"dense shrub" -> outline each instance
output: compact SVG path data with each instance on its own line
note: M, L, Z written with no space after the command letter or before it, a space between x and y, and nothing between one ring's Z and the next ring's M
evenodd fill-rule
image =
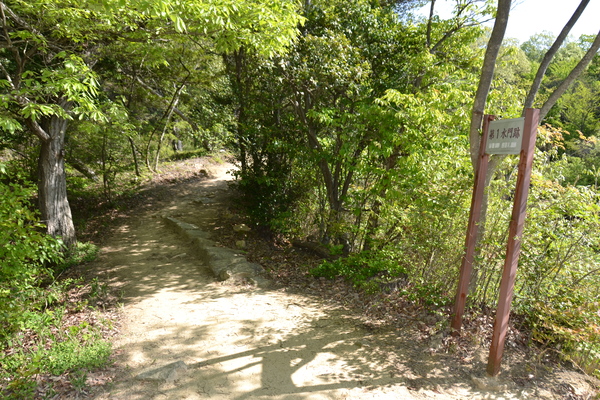
M84 321L78 325L65 327L66 291L75 283L72 279L62 280L55 279L61 272L75 265L95 258L98 247L89 243L79 243L67 255L61 241L44 233L44 227L29 203L36 191L22 179L19 174L10 173L0 164L0 389L2 398L13 399L33 398L36 386L36 377L40 374L62 375L70 373L72 385L84 386L87 370L105 365L109 360L111 345L102 339L98 328ZM77 307L87 307L85 302Z
M52 278L52 272L48 265L61 261L62 255L62 245L60 240L51 237L43 233L43 226L30 206L30 199L35 191L30 187L8 182L8 178L3 168L0 183L0 249L0 340L16 330L22 327L26 320L29 310L43 308L51 299L49 292L41 288L39 284Z
M572 165L556 155L556 148L537 152L528 200L527 217L525 223L515 289L513 308L515 312L521 314L531 330L533 340L544 345L551 345L560 350L564 356L584 366L589 372L598 374L598 364L600 360L600 321L598 295L600 283L600 242L597 233L600 229L600 196L594 185L588 186L576 186L566 183L565 178ZM471 294L471 304L495 308L498 295L498 289L505 257L508 227L512 206L512 196L516 178L514 161L507 163L499 176L508 178L496 179L489 188L490 198L486 237L481 246L476 290Z

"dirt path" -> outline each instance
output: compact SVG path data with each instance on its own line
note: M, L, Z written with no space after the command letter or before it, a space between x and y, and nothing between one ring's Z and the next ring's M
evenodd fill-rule
M227 192L228 165L212 165L210 171L211 179L176 186L180 191L174 200L163 202L160 209L143 213L119 228L102 249L100 258L94 265L100 277L121 292L124 304L121 334L115 344L121 373L116 382L94 398L99 399L286 399L566 399L537 383L503 391L478 390L472 378L483 370L484 357L469 364L459 364L452 356L428 351L428 345L415 342L412 330L373 330L345 311L316 298L288 293L282 289L263 289L217 282L208 269L194 257L187 243L165 226L161 217L167 215L195 224L206 230L221 229L216 218Z

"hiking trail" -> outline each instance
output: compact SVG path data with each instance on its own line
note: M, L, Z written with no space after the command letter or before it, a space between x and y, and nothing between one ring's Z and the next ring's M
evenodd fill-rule
M120 294L122 303L120 331L114 342L118 375L113 383L95 391L94 399L105 400L213 399L220 400L264 399L286 400L351 399L565 399L544 382L554 379L556 385L564 383L571 392L592 390L583 377L572 380L569 371L559 371L543 381L535 381L535 370L522 378L530 384L517 385L506 377L490 381L483 378L488 354L483 348L470 363L458 363L455 356L431 351L432 343L422 343L414 338L415 328L407 325L406 329L373 329L363 323L360 318L337 305L314 296L291 293L284 288L255 286L239 281L218 281L210 269L196 255L191 243L166 224L164 218L169 217L194 225L209 233L232 227L219 226L217 217L226 207L233 165L188 161L186 167L206 172L207 178L191 180L175 185L176 195L153 200L127 219L103 244L99 258L90 266L99 278Z

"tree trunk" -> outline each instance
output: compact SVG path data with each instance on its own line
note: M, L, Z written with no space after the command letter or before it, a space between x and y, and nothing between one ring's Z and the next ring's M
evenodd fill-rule
M245 133L246 119L246 88L244 76L246 65L245 61L246 55L244 48L241 48L233 53L235 73L235 80L234 93L237 98L237 104L236 117L237 121L236 128L237 139L239 148L242 175L248 172L248 165Z
M76 170L82 174L87 178L96 182L98 181L98 178L95 172L83 162L81 160L74 158L70 157L67 163Z
M157 172L159 157L159 155L166 130L167 126L179 99L180 94L185 85L189 75L188 75L181 84L176 90L171 100L167 109L163 114L160 119L156 124L148 139L146 147L146 165L149 170L153 172ZM158 140L156 153L154 167L150 164L151 152L151 144L154 136L158 131L160 124L166 119L164 123L162 133Z
M101 152L101 161L102 169L103 185L104 193L105 197L108 202L112 202L111 190L110 181L110 173L108 161L108 142L106 132L104 132L103 137Z
M134 161L135 171L136 177L140 177L141 175L139 167L139 164L137 156L137 152L135 144L133 138L130 136L128 136L128 140L129 140L132 152L133 159Z
M497 10L496 18L490 39L489 40L485 55L480 79L474 101L472 112L469 136L470 140L470 154L474 172L478 164L477 162L479 154L480 138L480 132L487 98L491 85L494 73L496 61L505 33L511 4L511 0L499 0ZM487 216L487 195L486 195L479 218L479 226L478 235L476 239L476 260L479 249L479 244L485 233L485 223ZM490 159L490 164L485 182L486 188L495 170L499 165L504 156L495 156ZM478 267L474 262L472 275L470 279L469 293L477 285Z
M67 197L65 165L64 160L64 141L67 124L65 119L53 116L40 127L48 134L46 140L41 140L41 149L38 162L38 188L39 206L42 220L47 226L47 231L51 236L61 237L67 248L72 248L76 242L76 236L71 211Z
M470 149L472 164L474 169L476 168L478 156L480 136L480 131L483 119L484 110L494 73L496 60L505 34L511 4L511 0L499 0L497 10L496 18L490 39L488 43L485 55L480 79L473 105L469 136L470 140Z
M579 18L590 1L591 0L582 0L578 7L571 18L564 27L553 44L544 56L536 74L534 81L526 98L522 114L524 117L526 108L532 108L543 78L548 67L553 58L560 48L563 42L576 22Z
M173 112L176 107L178 103L180 94L182 89L183 89L184 85L181 85L177 90L168 110L162 132L158 140L154 163L154 171L158 170L158 165L160 157L160 153L162 148L162 144L167 131L168 125L172 116Z
M584 56L565 79L551 95L541 108L539 119L542 121L557 101L587 67L594 58L600 47L600 31L599 31L593 43Z

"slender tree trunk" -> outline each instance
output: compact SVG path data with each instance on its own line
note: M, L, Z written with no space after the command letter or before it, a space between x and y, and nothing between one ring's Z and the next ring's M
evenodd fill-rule
M101 156L102 171L103 181L104 194L107 201L110 202L112 201L111 197L110 184L110 177L108 167L108 155L107 151L108 151L107 135L104 134L102 143Z
M152 172L156 172L152 167L150 160L151 160L151 147L152 141L157 130L156 126L151 133L147 141L145 151L145 163L148 170Z
M241 169L242 173L246 173L248 168L247 163L247 153L245 141L246 109L246 94L244 78L245 66L245 50L242 48L234 52L233 56L235 65L235 86L234 91L236 95L238 103L238 108L236 112L237 122L236 132L240 155Z
M469 135L470 139L470 151L471 159L474 171L477 168L480 142L480 132L487 98L491 85L494 73L496 61L505 33L511 4L511 0L498 0L498 4L496 18L490 39L489 40L485 55L480 79L473 105ZM485 233L485 222L487 218L487 196L485 196L481 212L479 216L479 224L478 235L476 239L476 256L479 251L479 244ZM490 164L486 178L486 188L495 170L503 158L495 158L498 156L490 158ZM474 262L469 291L473 289L477 283L478 269L478 264Z
M498 4L496 18L490 39L487 46L478 87L476 93L473 105L469 137L470 137L470 149L472 164L474 169L476 168L478 156L480 136L480 131L483 119L484 110L491 85L494 73L496 61L505 33L511 4L511 0L498 0Z
M195 135L193 136L195 137L202 132L195 121L191 118L186 115L186 114L176 107L174 107L173 112L183 119L186 122L190 125ZM139 77L133 78L145 89L152 94L157 97L164 101L165 99L163 95L162 95ZM209 141L203 138L202 143L203 148L207 151L211 150ZM195 138L195 145L197 141Z
M129 140L132 152L133 160L134 160L135 172L137 177L140 177L141 175L139 167L139 163L138 161L136 147L133 138L130 136L128 136L128 140Z
M522 114L524 117L526 108L532 108L543 78L548 67L553 58L560 48L565 39L576 22L579 18L590 1L591 0L582 0L578 7L571 18L564 27L553 44L543 57L531 87L526 98ZM541 122L542 117L540 117Z
M434 14L435 4L436 0L431 0L429 16L427 23L426 38L426 43L427 49L431 49L431 40L432 22Z
M165 119L165 121L162 132L157 144L157 148L154 163L154 170L157 170L160 157L160 153L169 122L178 103L180 94L182 89L183 89L184 85L179 87L171 104Z
M479 221L479 228L475 240L476 246L475 248L474 259L479 260L481 249L480 245L486 233L487 214L489 203L489 195L488 190L484 190ZM506 155L494 155L490 157L487 171L483 187L488 188L492 178L500 165L506 157ZM475 288L478 282L479 270L479 261L473 261L473 271L469 287L469 292L472 292Z
M95 172L83 162L80 160L75 158L69 157L67 163L76 170L81 173L87 178L94 181L98 181L98 178Z
M167 108L156 125L149 137L146 147L146 165L151 172L156 172L160 150L166 129L166 127L173 113L173 111L179 99L181 92L184 87L189 75L188 75L176 90ZM150 163L151 154L150 156L151 147L151 143L154 136L157 132L159 128L159 124L166 119L166 120L163 126L163 130L161 135L157 144L157 150L154 169Z
M68 248L72 248L76 242L76 235L69 203L67 198L65 164L64 159L64 142L67 120L54 116L40 126L47 135L46 140L41 140L41 149L38 161L38 188L39 206L42 220L47 226L47 231L51 236L60 237Z
M545 117L557 101L587 67L596 55L600 49L600 31L599 31L594 41L584 56L580 61L573 69L567 77L550 96L546 102L545 102L540 111L540 121L545 118Z

